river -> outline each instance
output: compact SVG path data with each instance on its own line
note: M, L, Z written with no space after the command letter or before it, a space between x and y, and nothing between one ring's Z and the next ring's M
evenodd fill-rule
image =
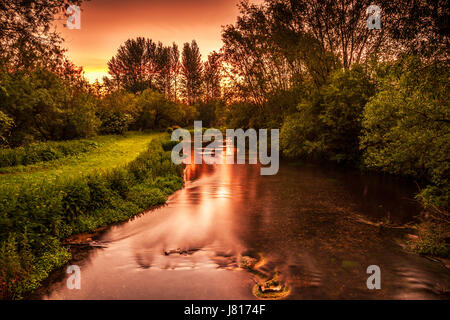
M66 284L67 276L64 270L57 271L37 294L38 299L257 299L251 291L258 279L255 274L240 266L241 256L260 257L263 261L258 268L267 274L276 274L289 289L288 299L445 299L441 292L447 290L450 282L450 271L441 264L408 252L401 246L404 230L380 228L361 222L361 218L372 221L389 221L396 224L409 222L420 213L420 208L413 198L416 187L397 178L322 165L281 162L278 175L261 177L258 165L188 165L185 170L186 187L171 196L166 205L149 211L127 222L109 228L94 239L99 247L76 254L72 262L81 268L81 289L69 289ZM365 282L369 276L366 272L368 265L378 265L381 271L381 290L369 290Z

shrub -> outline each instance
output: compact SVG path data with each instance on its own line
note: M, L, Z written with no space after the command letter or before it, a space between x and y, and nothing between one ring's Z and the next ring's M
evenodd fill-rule
M109 184L109 187L120 196L125 197L127 194L133 182L132 175L124 168L113 168L108 174L107 172L106 178Z
M343 161L353 163L358 162L360 156L359 143L359 137L361 130L361 122L362 112L367 101L374 93L374 86L360 65L355 65L349 70L337 70L330 75L328 83L322 86L319 90L314 92L298 105L298 112L285 118L280 135L283 154L290 157L321 158L339 162Z
M155 187L150 187L143 185L138 185L131 190L127 196L127 200L132 202L139 206L139 207L144 209L149 208L152 206L159 205L165 203L166 199L166 195L159 188Z
M107 206L111 204L112 198L114 197L114 193L109 187L107 179L100 173L97 172L92 174L87 177L87 184L89 188L89 193L90 191L89 198L90 200L88 209L90 210L99 209Z
M447 245L443 236L442 226L437 224L432 223L428 221L423 223L418 226L419 232L419 236L417 240L410 243L413 249L420 254L427 255L437 256L445 258L449 256L449 251Z
M101 134L123 134L127 131L129 126L133 121L133 119L131 115L125 113L115 112L104 112L100 114L101 123L100 130Z
M62 206L66 216L70 219L74 219L82 214L86 213L90 205L90 191L88 183L85 179L75 179L66 183L62 192L63 195L62 200Z
M1 145L5 145L9 142L7 141L11 129L14 125L14 123L13 119L9 117L4 113L0 110L0 147Z
M28 165L40 162L44 162L62 158L68 156L76 155L87 152L97 147L97 143L89 140L75 140L71 141L66 141L56 142L54 141L34 143L24 147L19 147L11 149L0 149L0 168L5 167L23 165Z
M162 146L164 151L172 151L173 147L177 145L180 142L178 141L174 141L171 140L163 142Z

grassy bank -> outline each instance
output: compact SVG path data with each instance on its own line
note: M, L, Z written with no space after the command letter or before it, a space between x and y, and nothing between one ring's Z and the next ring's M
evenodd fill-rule
M163 150L162 144L166 134L133 134L127 137L99 137L97 141L99 145L95 150L70 158L36 164L31 168L14 173L4 174L0 178L0 292L2 297L16 299L37 288L52 270L65 264L70 258L70 254L60 241L74 234L93 231L99 227L126 220L152 206L164 203L169 195L183 186L182 167L171 164L170 153Z
M25 166L36 163L50 161L80 154L90 151L98 146L96 142L91 140L74 140L72 141L51 142L53 141L36 143L22 147L11 149L0 149L0 168L9 167ZM10 170L14 171L15 169Z
M141 152L145 151L151 139L166 136L162 133L142 133L132 132L125 135L117 135L99 136L89 141L97 147L85 152L49 161L41 162L25 166L21 165L17 166L0 168L0 182L1 186L8 185L17 185L23 183L30 183L42 181L52 181L61 177L70 176L74 177L101 169L105 170L126 164L136 158Z

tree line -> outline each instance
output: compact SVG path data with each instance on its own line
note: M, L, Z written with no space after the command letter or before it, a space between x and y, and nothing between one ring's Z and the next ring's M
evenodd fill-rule
M207 61L203 63L198 45L194 39L191 43L185 43L180 56L178 45L174 43L170 46L165 46L160 42L156 43L151 39L140 37L134 39L129 39L119 48L117 53L108 63L108 71L112 78L105 77L104 81L109 90L122 89L135 93L150 89L163 93L166 98L174 101L183 100L191 105L203 101L208 101L220 98L220 55L214 52L209 55Z

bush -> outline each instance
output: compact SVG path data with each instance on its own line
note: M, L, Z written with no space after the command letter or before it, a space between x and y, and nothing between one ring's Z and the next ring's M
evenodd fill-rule
M86 179L76 179L66 183L62 191L62 207L65 213L66 218L74 219L82 214L86 213L91 203L89 186Z
M100 114L101 123L100 130L101 134L123 134L127 131L129 126L133 121L133 119L131 115L125 113L115 112L104 112Z
M55 142L53 141L34 143L24 147L19 147L11 149L0 149L0 168L4 167L33 164L39 162L44 162L62 158L68 156L76 155L87 152L97 147L97 143L89 140L74 140L70 141Z
M109 188L108 182L104 175L98 172L97 172L90 175L86 178L88 187L90 192L89 197L90 200L89 205L89 210L93 210L102 208L107 206L111 204L114 197L114 193L112 189Z
M418 226L419 233L418 240L410 242L411 248L420 254L436 256L446 258L449 256L449 251L447 245L443 236L442 226L429 222L424 222Z
M363 132L360 143L361 148L364 152L364 162L367 167L374 168L393 174L410 176L432 185L423 191L421 198L430 204L445 208L449 208L450 164L448 157L450 153L450 120L449 94L450 90L448 80L449 72L447 67L436 65L425 65L416 58L411 57L397 65L392 65L386 76L380 79L380 91L365 105L363 123Z
M106 176L106 180L108 181L109 187L112 190L122 197L126 196L133 182L133 176L124 168L113 168Z
M8 126L9 135L7 139L10 146L18 146L29 140L58 140L80 138L85 138L96 134L99 122L95 114L96 106L98 102L96 96L88 90L89 85L81 79L76 84L57 73L43 69L37 68L32 71L22 70L11 72L0 72L0 105L3 112L14 121L14 127ZM0 119L0 128L3 126ZM0 137L5 135L0 132Z
M359 138L361 130L361 121L363 109L367 101L374 93L374 87L361 66L355 65L349 70L338 70L331 74L327 83L318 90L314 92L298 105L298 112L286 118L283 124L280 135L283 154L288 157L319 158L340 162L357 163L360 157Z
M171 141L165 141L162 145L164 151L172 151L173 147L177 145L179 142L180 141L175 141L169 140Z
M137 96L137 104L138 114L133 128L143 130L149 129L151 130L162 129L182 123L184 111L181 105L166 99L163 94L149 89L147 89Z
M11 129L14 125L14 123L13 119L9 117L1 111L0 112L0 146L2 145L6 145L8 142L7 138L8 138Z

